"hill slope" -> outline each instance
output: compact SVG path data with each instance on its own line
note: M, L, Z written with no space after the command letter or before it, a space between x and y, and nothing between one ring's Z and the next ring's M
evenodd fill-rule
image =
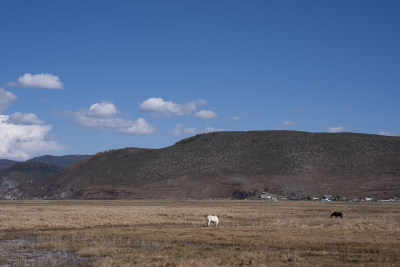
M0 159L0 168L3 168L8 167L17 163L19 162L17 161L16 161L5 159Z
M23 162L21 163L17 163L13 165L6 168L0 170L0 199L7 196L14 197L33 197L38 196L44 194L41 190L43 186L51 182L54 177L62 171L62 169L58 167L48 163Z
M221 132L198 135L181 141L170 147L159 149L148 149L130 148L100 153L66 169L48 189L51 196L58 198L62 197L73 198L189 198L232 197L238 191L248 193L266 190L276 193L287 194L294 191L313 195L328 194L346 196L369 196L386 197L400 194L400 138L394 137L347 133L314 133L283 131L257 131L253 132Z

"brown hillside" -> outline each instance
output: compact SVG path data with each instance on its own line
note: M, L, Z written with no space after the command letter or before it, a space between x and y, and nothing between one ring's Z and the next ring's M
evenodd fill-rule
M220 198L240 197L267 190L273 193L284 194L298 192L304 195L317 195L328 194L352 197L366 196L385 197L400 196L400 138L394 137L348 133L313 133L286 131L256 131L252 132L220 132L198 135L181 141L170 147L159 149L149 149L129 148L101 153L72 166L62 173L48 189L47 195L58 198Z

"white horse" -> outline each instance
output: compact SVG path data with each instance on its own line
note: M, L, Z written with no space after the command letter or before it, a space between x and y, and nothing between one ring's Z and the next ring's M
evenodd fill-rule
M210 226L211 223L214 223L215 226L218 226L219 220L217 216L212 215L208 215L207 218L208 221L207 226Z

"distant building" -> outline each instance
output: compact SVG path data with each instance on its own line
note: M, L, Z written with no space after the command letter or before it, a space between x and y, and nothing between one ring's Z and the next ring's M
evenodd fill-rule
M271 199L272 197L272 196L265 192L262 192L261 196L259 197L262 199Z

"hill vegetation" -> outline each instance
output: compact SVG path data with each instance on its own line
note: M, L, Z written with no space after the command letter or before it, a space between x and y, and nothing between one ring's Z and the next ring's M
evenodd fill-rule
M358 197L362 196L389 197L400 195L400 138L395 137L348 133L315 133L284 131L256 131L252 132L218 132L199 135L179 141L175 145L160 149L151 149L129 148L104 152L83 160L62 172L47 189L49 196L56 198L188 198L227 198L252 196L264 191L276 194L287 194L294 192L304 195L316 195L331 194L336 196Z
M19 162L17 161L10 160L4 159L0 159L0 168L2 168L10 166L15 164Z
M54 165L48 163L28 162L23 162L21 163L17 163L4 169L0 169L0 199L5 198L19 198L36 197L42 195L43 186L53 181L54 177L62 171L62 169Z

